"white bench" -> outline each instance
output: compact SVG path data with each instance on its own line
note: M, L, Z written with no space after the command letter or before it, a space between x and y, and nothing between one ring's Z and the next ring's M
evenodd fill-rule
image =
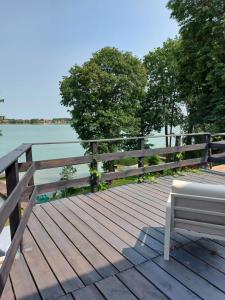
M171 231L176 231L201 237L205 237L214 239L225 240L225 185L204 184L200 183L182 181L178 180L173 180L172 187L166 206L165 238L164 245L164 259L169 261L170 239Z

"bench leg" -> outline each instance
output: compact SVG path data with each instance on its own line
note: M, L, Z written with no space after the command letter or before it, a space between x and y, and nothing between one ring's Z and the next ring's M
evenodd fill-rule
M167 206L166 215L165 231L164 242L164 260L169 260L170 247L170 243L171 227L171 208L170 210Z

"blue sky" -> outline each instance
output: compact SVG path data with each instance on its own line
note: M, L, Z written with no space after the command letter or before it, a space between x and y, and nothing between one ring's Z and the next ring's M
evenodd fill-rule
M142 57L151 50L161 45L166 39L175 37L178 33L178 27L176 21L170 19L170 13L166 7L167 0L32 0L0 0L0 98L5 98L5 103L0 105L0 113L9 118L26 118L41 117L48 118L69 116L66 109L60 104L59 83L63 75L67 75L69 68L75 64L81 64L90 57L92 53L106 46L114 46L122 50L132 51L137 57Z

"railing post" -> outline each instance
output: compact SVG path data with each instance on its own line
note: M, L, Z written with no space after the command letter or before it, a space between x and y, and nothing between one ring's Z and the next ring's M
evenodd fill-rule
M6 175L6 180L7 198L11 194L18 183L19 181L18 161L16 161L10 165L5 171ZM10 225L11 239L12 240L19 225L20 219L20 203L18 203L12 213L9 218Z
M178 134L175 138L175 146L181 146L181 136L179 135Z
M181 145L181 136L179 135L178 134L175 138L175 147L180 147ZM179 160L177 156L177 153L175 153L174 156L174 161L178 161Z
M211 134L208 133L204 135L204 141L207 145L206 144L206 149L204 150L203 157L202 168L205 168L205 170L208 166L208 159L211 155L210 143L211 141Z
M91 164L91 192L93 192L93 193L98 191L98 178L97 174L98 166L97 161L95 157L95 156L97 153L97 143L95 142L91 142L91 150L93 157Z
M138 149L143 150L144 150L145 144L145 140L146 139L142 138L138 140ZM144 157L139 157L138 160L138 168L144 167Z
M143 150L144 150L145 146L145 139L143 138L139 139L138 140L138 149ZM144 157L139 157L138 160L138 168L143 168L144 166ZM139 182L142 182L143 180L143 174L140 174L139 177Z
M208 151L208 160L212 155L212 150L211 146L212 140L212 136L213 135L209 134L209 138ZM212 163L210 161L208 164L211 170L212 167Z
M33 162L32 151L32 145L26 152L26 162L28 162L32 163ZM28 185L30 186L34 185L34 180L33 175Z

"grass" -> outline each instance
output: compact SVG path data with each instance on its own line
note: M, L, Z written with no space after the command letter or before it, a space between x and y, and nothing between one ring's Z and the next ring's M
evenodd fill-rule
M110 187L114 187L128 184L132 183L137 182L138 177L136 176L131 176L133 177L124 178L113 180L112 185L111 183Z
M138 158L128 157L129 158L124 158L117 160L115 160L114 164L121 168L125 166L129 166L136 165L138 162ZM144 158L144 165L155 165L159 164L163 162L163 160L160 156L156 155L157 156L145 157Z

